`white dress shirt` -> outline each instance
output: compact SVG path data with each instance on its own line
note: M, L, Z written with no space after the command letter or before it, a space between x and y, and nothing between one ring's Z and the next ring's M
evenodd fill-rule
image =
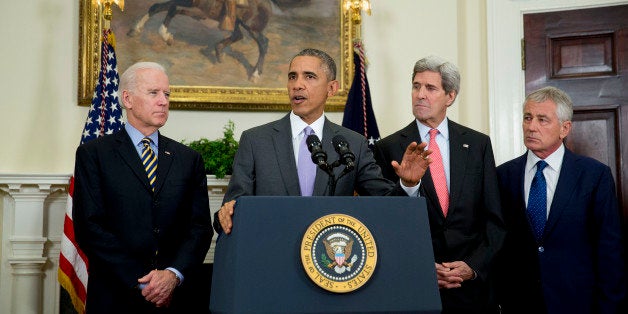
M298 162L299 150L301 142L305 136L304 129L309 125L300 118L291 111L290 115L291 131L293 150L295 161L298 166ZM308 126L313 129L315 135L322 141L323 135L323 129L325 118L324 114L315 121Z
M298 166L298 159L300 144L304 136L304 129L307 125L301 118L296 115L291 111L290 115L291 131L293 150L295 162ZM325 116L324 114L315 121L309 125L313 130L315 135L317 135L322 142L323 138L323 129L325 120ZM419 184L413 187L406 187L400 180L400 184L403 190L410 196L418 196Z

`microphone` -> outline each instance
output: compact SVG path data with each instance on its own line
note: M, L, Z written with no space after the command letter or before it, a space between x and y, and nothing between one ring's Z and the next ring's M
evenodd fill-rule
M337 135L332 139L332 143L336 151L339 155L340 159L339 160L341 163L346 165L345 171L349 171L353 169L355 165L355 155L350 151L348 142L346 140L342 135Z
M313 162L319 166L322 170L327 170L327 154L322 148L322 144L320 140L317 135L311 134L306 138L306 142L308 149L311 153L311 158Z

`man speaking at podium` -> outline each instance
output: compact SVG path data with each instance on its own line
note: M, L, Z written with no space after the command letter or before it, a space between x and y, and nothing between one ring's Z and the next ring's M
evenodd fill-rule
M315 49L305 49L298 53L290 62L287 87L292 111L281 119L244 131L241 137L239 148L234 160L233 173L223 200L223 205L214 218L214 228L219 232L230 233L233 227L232 220L235 201L238 197L250 195L283 196L352 196L356 192L360 195L382 196L387 195L418 195L418 183L431 161L428 157L430 151L424 151L426 143L418 144L414 142L407 146L401 163L394 162L393 167L400 180L396 184L382 177L381 169L377 165L365 139L362 135L331 122L324 117L324 109L327 98L337 92L339 83L336 79L336 66L334 60L325 52ZM322 152L334 152L331 138L344 149L342 164L335 172L333 167L322 161L322 167L318 167L312 160L310 151L306 142L308 138L315 139L314 147L319 144ZM333 179L338 174L337 180L330 184L330 173ZM318 144L318 138L322 139Z

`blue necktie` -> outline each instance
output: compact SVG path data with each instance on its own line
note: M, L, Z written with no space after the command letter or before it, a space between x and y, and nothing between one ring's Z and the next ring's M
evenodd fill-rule
M537 164L537 170L531 184L528 200L527 213L530 224L535 237L538 243L541 240L545 226L547 214L546 215L547 205L547 186L545 178L543 174L543 170L547 165L546 161L540 160Z

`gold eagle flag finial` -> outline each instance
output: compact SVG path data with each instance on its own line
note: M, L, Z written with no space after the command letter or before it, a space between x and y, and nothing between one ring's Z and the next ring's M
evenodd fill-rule
M361 13L362 11L366 12L370 17L371 13L371 5L369 0L344 0L343 7L345 11L349 14L352 21L356 26L355 30L356 34L355 33L356 40L360 40L361 36L360 31L361 33L361 20L362 22Z
M112 17L112 6L113 4L117 5L120 9L122 12L124 9L124 0L97 0L98 5L103 5L103 15L105 19L107 22L111 21Z

